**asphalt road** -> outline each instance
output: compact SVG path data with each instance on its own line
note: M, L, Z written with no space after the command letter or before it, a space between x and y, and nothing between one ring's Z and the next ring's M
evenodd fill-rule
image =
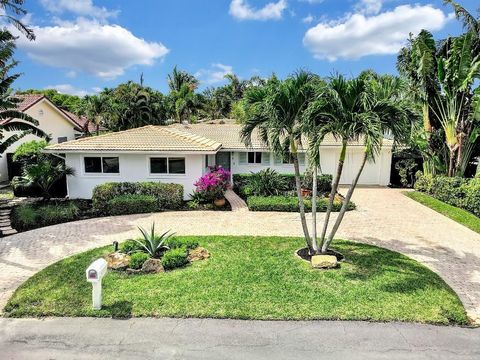
M350 359L436 359L480 359L480 329L435 326L403 323L383 323L324 321L299 322L293 321L255 321L200 319L166 319L140 318L124 320L82 318L12 319L2 318L0 322L0 359L143 359Z

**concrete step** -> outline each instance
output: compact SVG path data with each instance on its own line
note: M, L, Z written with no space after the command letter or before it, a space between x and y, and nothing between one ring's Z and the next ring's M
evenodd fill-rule
M6 236L15 234L18 232L14 229L9 229L11 230L1 231L2 236Z

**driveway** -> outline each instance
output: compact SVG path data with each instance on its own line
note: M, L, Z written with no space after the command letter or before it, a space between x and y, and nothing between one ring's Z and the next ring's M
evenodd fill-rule
M227 212L173 212L100 218L56 225L27 232L0 239L0 307L2 308L15 289L29 277L46 266L67 256L92 248L139 235L136 226L148 227L154 220L158 229L171 229L179 234L198 235L259 235L302 236L297 213ZM349 212L345 217L337 237L377 245L403 253L421 262L439 274L459 295L472 319L480 322L480 235L404 196L400 190L384 188L358 188L353 199L357 205L358 210ZM322 214L319 214L319 228L322 224Z

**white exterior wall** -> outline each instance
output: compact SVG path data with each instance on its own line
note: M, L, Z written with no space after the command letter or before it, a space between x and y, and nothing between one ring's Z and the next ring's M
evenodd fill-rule
M66 154L66 165L74 168L76 173L75 176L68 176L67 181L68 193L70 198L91 199L93 188L97 185L108 182L131 182L154 181L165 183L175 183L183 185L184 189L184 199L187 200L194 189L194 184L203 174L205 167L205 155L189 154L185 155L160 153L156 154L103 154L103 156L108 156L119 157L119 174L97 174L85 173L83 157L92 156L100 156L100 153L93 153L73 154ZM150 174L150 157L185 157L185 174Z
M75 140L75 134L79 134L74 129L73 123L66 119L65 115L60 112L46 100L42 100L24 112L35 119L40 123L36 126L52 137L51 138L51 144L56 144L59 137L67 137L68 140ZM0 181L8 180L7 155L8 153L12 153L23 143L34 140L39 140L41 139L33 135L28 135L21 139L11 146L1 155L0 162ZM4 132L5 139L6 138L15 133L13 132Z
M390 182L390 175L392 156L392 151L390 147L383 147L374 164L367 162L361 175L359 181L358 185L376 185L387 186ZM233 152L231 156L231 169L233 174L256 172L269 168L273 169L279 173L294 173L293 164L274 164L273 154L270 154L270 165L258 164L239 164L239 152ZM363 156L363 147L351 147L347 149L346 158L341 179L339 184L350 184L355 176L360 166ZM335 175L341 148L332 146L333 147L322 147L321 152L321 171L325 174ZM308 166L308 156L305 161L305 165L300 167L301 172L304 172Z

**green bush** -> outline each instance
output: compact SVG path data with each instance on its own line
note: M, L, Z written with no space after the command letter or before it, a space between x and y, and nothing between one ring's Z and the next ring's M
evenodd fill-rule
M133 269L141 269L144 262L150 258L151 257L147 254L142 252L137 252L139 253L134 253L130 256L129 267Z
M56 204L35 204L31 205L27 204L18 206L13 209L11 218L12 222L12 227L19 231L24 231L40 227L76 220L80 213L78 206L73 202L63 202Z
M241 197L246 198L254 194L255 190L254 188L255 184L252 184L252 177L254 177L254 174L233 174L233 181L234 189ZM317 176L317 185L319 194L325 193L329 193L331 191L332 175L326 174L321 175ZM281 180L284 187L283 191L289 192L296 191L295 177L294 174L277 174ZM309 184L313 181L303 178L303 175L301 180L304 185Z
M433 178L432 187L432 195L437 199L455 206L462 207L463 200L465 196L463 189L464 189L463 185L465 184L466 180L462 178L452 177L437 176Z
M126 214L147 213L158 211L158 203L156 198L150 195L145 195L131 194L129 195L123 195L117 196L107 202L108 206L108 213L111 215L122 215Z
M480 217L480 178L476 178L470 180L462 185L463 189L462 190L464 194L464 198L462 204L464 209L472 213L478 217Z
M122 243L120 247L121 252L128 254L133 253L142 249L142 246L136 241L132 239L129 239Z
M97 213L107 215L110 213L108 211L109 207L108 202L117 196L126 195L146 195L153 196L157 201L157 209L160 210L170 209L175 210L181 208L183 205L183 186L179 184L152 182L112 182L98 185L94 188L92 198L94 208Z
M417 171L415 175L416 180L414 185L414 189L418 191L424 192L429 194L432 192L433 180L433 176L430 174L426 174L424 175L422 171Z
M187 260L188 253L186 249L181 247L181 248L172 249L165 252L162 258L162 264L165 270L169 270L180 267L185 266L188 262L188 258Z
M290 212L299 212L298 202L298 198L294 196L271 196L267 197L254 196L247 198L247 204L250 211L267 211ZM328 204L328 199L322 198L318 198L317 203L317 211L322 212L326 211ZM312 206L311 199L304 199L305 209L309 213ZM342 205L341 201L335 200L333 206L333 211L339 211ZM354 202L350 202L347 210L353 210L355 206Z
M183 248L189 250L196 249L199 245L198 240L194 238L187 238L171 237L166 241L166 245L171 249Z

